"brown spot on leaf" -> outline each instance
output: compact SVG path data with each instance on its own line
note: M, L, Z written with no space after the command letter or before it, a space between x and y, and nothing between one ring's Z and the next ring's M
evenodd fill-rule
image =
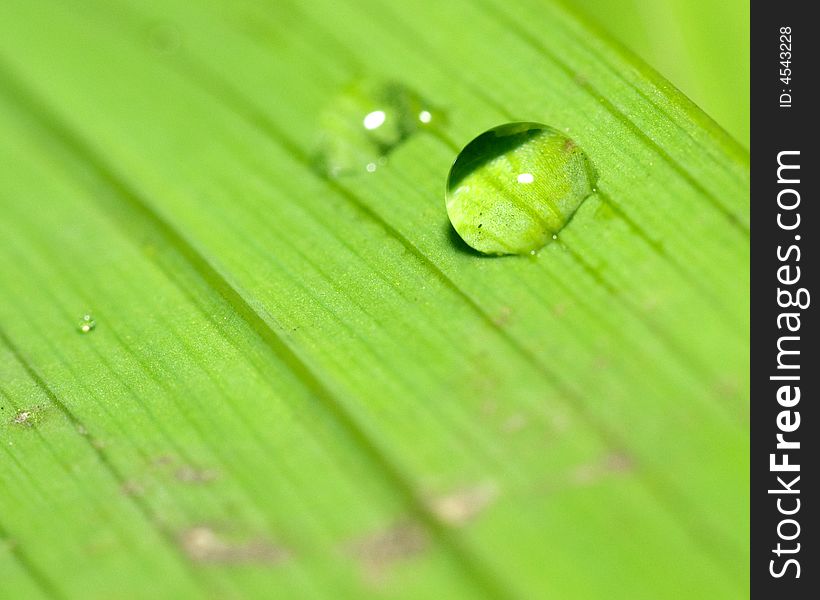
M557 317L562 317L566 312L569 306L567 302L562 302L555 305L552 309L553 314Z
M527 420L526 416L520 413L516 413L505 420L501 427L503 432L511 434L522 430L527 424Z
M449 494L432 499L429 504L431 509L438 518L451 526L462 526L470 522L494 502L498 495L498 488L493 483L485 483L461 489Z
M595 463L580 466L574 471L571 478L574 483L581 485L587 485L592 484L612 474L623 474L633 471L635 467L633 459L626 453L614 452L607 455L601 460Z
M174 459L172 456L165 454L159 455L153 459L152 464L156 466L165 466L170 465L174 463Z
M199 484L205 484L213 481L218 478L218 472L213 469L202 469L188 465L178 467L174 473L175 478L180 482L194 485Z
M629 455L625 453L611 453L604 460L603 465L605 469L611 472L628 472L633 470L635 466L633 458Z
M503 327L509 323L512 313L512 309L508 306L502 306L495 315L492 320L494 324L498 327Z
M498 408L498 403L493 400L488 400L483 402L481 406L481 412L485 415L489 416L493 415L497 412Z
M131 480L127 480L122 483L120 490L123 494L127 496L139 496L145 493L144 487L137 481Z
M727 376L719 379L714 383L713 388L717 394L723 397L733 399L739 395L741 387L735 379Z
M184 531L179 537L179 544L186 556L195 562L210 564L278 564L289 558L290 552L284 547L261 538L241 541L227 539L208 526L200 525Z
M351 554L359 561L367 579L373 582L381 582L394 564L409 559L422 553L429 546L429 539L427 533L419 523L412 521L402 521L384 530L376 532L353 542L350 546Z
M611 361L609 356L601 354L603 355L598 355L593 358L592 365L593 369L597 371L609 369L611 366Z

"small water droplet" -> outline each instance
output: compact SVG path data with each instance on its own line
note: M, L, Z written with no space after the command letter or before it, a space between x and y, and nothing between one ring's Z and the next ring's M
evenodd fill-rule
M96 326L96 322L91 314L84 314L80 319L78 323L78 331L84 334L89 333L94 330Z
M419 132L436 127L442 119L442 114L416 92L398 82L362 79L353 82L328 104L320 115L318 143L314 155L314 163L323 175L333 177L363 173L372 173L385 164L387 156L410 137Z
M567 223L580 205L594 190L597 174L584 152L569 138L549 126L528 122L505 124L491 129L472 140L459 154L450 170L447 183L446 204L447 212L454 229L468 245L482 253L493 255L516 254L533 254L551 240Z

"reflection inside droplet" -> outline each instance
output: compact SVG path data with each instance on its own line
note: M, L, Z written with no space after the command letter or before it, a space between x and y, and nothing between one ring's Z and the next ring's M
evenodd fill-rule
M517 180L519 183L528 184L532 183L534 180L533 174L529 173L522 173L518 175Z
M371 130L375 129L379 127L384 123L386 119L386 115L384 111L380 110L376 110L367 114L363 120L363 124L366 129Z

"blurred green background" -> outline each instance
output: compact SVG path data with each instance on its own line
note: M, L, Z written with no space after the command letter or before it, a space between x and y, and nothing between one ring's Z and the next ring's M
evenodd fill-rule
M729 0L722 2L709 2L701 0L566 0L568 5L586 16L667 78L748 149L749 145L749 60L750 3L742 0Z

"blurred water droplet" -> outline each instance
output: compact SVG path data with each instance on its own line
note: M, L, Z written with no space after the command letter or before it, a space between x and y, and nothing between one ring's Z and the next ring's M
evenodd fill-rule
M552 239L566 225L582 202L594 192L597 175L586 155L572 140L551 127L537 123L521 122L505 124L491 129L475 138L460 152L451 169L447 180L446 207L451 223L458 234L468 245L482 253L494 255L515 254L534 254Z
M78 323L78 331L84 334L89 333L96 328L96 322L91 314L84 314L80 319Z
M314 154L314 165L325 176L335 177L375 172L379 166L386 164L386 158L400 145L417 133L434 128L442 121L442 114L416 92L401 83L360 78L346 87L320 113L318 140Z

